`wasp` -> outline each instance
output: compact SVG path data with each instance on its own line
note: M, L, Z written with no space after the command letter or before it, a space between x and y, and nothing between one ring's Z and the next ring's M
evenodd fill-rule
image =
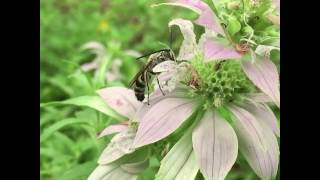
M149 56L148 60L147 62L135 76L129 85L130 88L133 88L137 100L142 101L145 99L145 90L147 86L148 100L148 106L149 104L149 83L151 82L152 76L156 77L159 88L163 95L165 95L164 94L161 88L158 77L156 76L160 74L159 72L154 72L153 69L155 66L165 61L176 61L173 51L170 49L163 49L137 58L138 59L148 56Z

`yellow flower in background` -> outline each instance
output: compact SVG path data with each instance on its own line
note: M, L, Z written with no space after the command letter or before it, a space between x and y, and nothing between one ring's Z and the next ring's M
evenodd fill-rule
M99 24L98 29L99 32L103 32L107 31L109 26L107 20L101 20Z

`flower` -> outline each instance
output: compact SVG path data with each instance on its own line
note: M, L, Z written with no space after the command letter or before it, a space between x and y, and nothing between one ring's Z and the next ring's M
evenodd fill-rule
M221 45L210 32L203 34L197 45L193 31L193 26L191 22L183 19L175 19L169 22L169 26L178 25L184 37L177 59L189 60L187 62L176 65L172 63L168 66L167 71L163 71L160 75L161 83L166 95L164 97L158 88L150 96L150 106L143 104L141 110L137 112L138 128L133 144L134 149L162 140L180 132L185 133L163 160L155 179L165 179L171 177L179 177L186 173L190 179L195 178L199 168L206 180L224 179L236 161L239 149L255 173L263 179L271 179L276 176L279 162L279 148L276 136L280 137L280 131L278 126L277 119L267 104L271 102L278 103L276 96L278 77L274 66L269 59L258 59L258 55L251 51L251 56L254 60L254 65L250 62L234 60L223 61L218 59L233 58L243 55L235 50ZM264 94L257 90L254 85L258 86ZM193 5L202 8L201 4ZM193 169L189 173L186 169ZM186 159L181 161L178 157ZM158 66L163 66L161 62ZM158 69L157 65L154 69Z
M253 51L251 46L257 44L251 40L254 34L252 27L247 24L247 20L244 20L244 24L249 31L249 38L242 38L240 42L236 43L228 32L220 24L219 18L209 6L204 2L200 0L175 0L168 3L163 3L158 5L173 5L188 8L199 14L199 16L195 23L204 27L206 31L201 37L198 45L205 57L205 61L215 61L223 59L225 60L234 59L241 59L242 67L248 77L258 88L269 96L275 103L280 108L279 76L276 67L269 58L269 56L257 56ZM191 23L180 19L169 22L169 26L178 25L179 27L183 26L185 27L181 30L186 40L182 43L187 43L188 47L183 44L180 50L178 58L186 60L192 59L194 55L198 51L195 51L196 47L196 42L192 24ZM279 23L278 18L272 15L268 15L273 23ZM278 9L280 0L274 2L274 4ZM234 22L234 17L232 17L230 23ZM251 62L247 61L249 55ZM245 15L243 19L249 19ZM217 37L218 34L224 38ZM187 47L187 51L183 48ZM182 56L183 53L186 56Z
M93 41L90 41L81 46L80 50L89 50L96 55L95 59L88 63L81 65L82 70L86 72L97 68L98 67L105 56L106 52L105 48L101 43Z
M82 64L81 69L86 72L94 70L96 70L96 73L98 73L98 67L101 67L104 61L110 61L107 53L106 49L103 44L94 41L90 41L90 42L84 44L81 48L81 50L89 50L96 55L95 59L90 62ZM110 68L105 74L105 79L109 82L120 80L122 77L121 72L120 74L120 69L122 65L122 60L118 58L114 58L116 59L112 59L112 63ZM135 57L135 58L140 56L142 55L138 52L134 50L127 50L126 49L125 54L131 57Z
M96 180L105 178L117 175L124 179L136 179L137 173L143 171L148 165L148 161L144 158L146 157L135 159L131 157L130 162L128 162L128 158L121 162L121 158L128 156L135 156L136 149L132 147L133 141L136 134L136 126L135 117L136 111L142 106L141 102L137 101L132 90L120 87L112 87L99 90L98 89L98 93L102 99L106 102L107 105L121 115L128 118L128 120L117 124L113 124L108 126L98 134L98 138L102 138L102 137L116 133L113 137L108 145L104 150L100 156L98 160L98 166L91 174L88 179L91 180ZM134 160L132 163L132 159Z

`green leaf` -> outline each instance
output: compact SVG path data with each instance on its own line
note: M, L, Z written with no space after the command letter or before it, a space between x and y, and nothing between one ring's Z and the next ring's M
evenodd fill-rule
M86 109L79 111L75 112L75 117L80 120L87 121L91 123L91 121L93 125L94 124L98 121L97 120L98 115L96 111L92 109Z
M43 133L40 136L40 143L44 142L47 139L55 132L64 127L69 125L78 124L89 124L88 121L81 121L77 119L73 118L68 118L63 120L62 120L55 123L49 127L45 129Z
M233 35L240 31L241 27L241 25L239 21L233 16L229 16L228 20L228 24L227 29L231 36L232 35Z
M64 152L72 152L74 154L76 153L76 149L77 145L75 141L74 141L69 137L65 134L62 133L58 131L55 131L54 135L53 136L59 144L63 145Z
M193 180L196 176L199 169L195 157L192 146L191 133L191 131L190 131L182 137L173 147L161 162L161 165L157 175L156 176L156 180L172 180L176 179Z
M57 101L53 102L45 103L40 104L40 107L43 107L53 105L67 105L84 106L92 108L105 114L108 116L109 116L118 120L121 119L123 119L123 117L117 113L107 106L107 104L98 96L81 96L79 97L78 97L70 99L63 101Z
M87 179L87 178L91 172L92 172L96 165L96 163L95 161L91 161L73 167L65 172L60 178L59 176L59 180L72 180Z

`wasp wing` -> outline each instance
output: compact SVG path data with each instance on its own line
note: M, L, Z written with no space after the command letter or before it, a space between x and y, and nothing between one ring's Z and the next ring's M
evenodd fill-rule
M131 88L137 80L139 77L140 76L143 74L148 66L146 65L144 65L140 70L134 77L129 84L130 89Z

